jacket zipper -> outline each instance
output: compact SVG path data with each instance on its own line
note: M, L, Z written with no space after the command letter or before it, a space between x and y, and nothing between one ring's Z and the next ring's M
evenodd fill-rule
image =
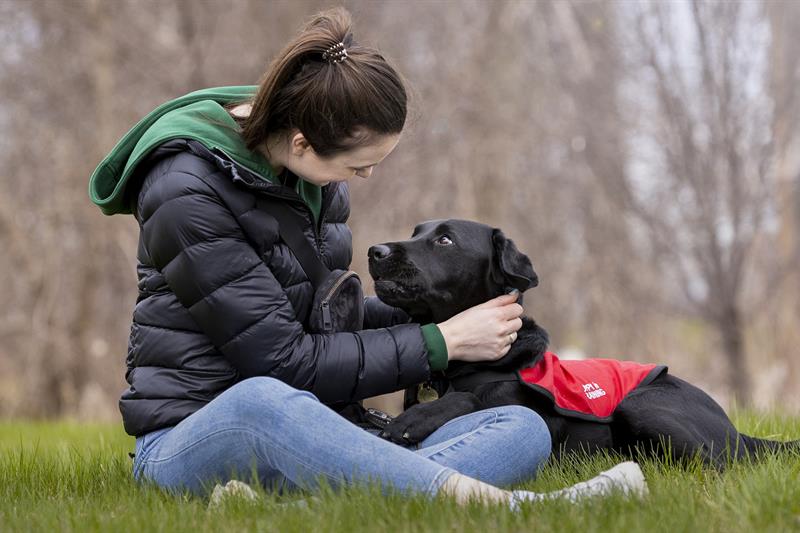
M351 270L344 273L340 276L326 294L321 302L321 306L323 322L323 328L326 332L331 330L333 326L329 303L330 299L344 282L347 279L358 276L356 272Z
M299 195L295 194L291 195L267 190L271 187L277 187L259 173L254 171L248 167L237 162L223 150L217 147L216 149L227 158L226 163L240 166L255 176L259 177L262 181L258 181L250 183L241 178L233 181L239 181L248 187L256 189L267 195L287 200L302 206L308 213L312 222L312 229L317 250L321 255L321 237L317 228L323 224L326 207L324 200L320 210L319 224L316 223L313 212L309 206L305 203ZM213 151L209 150L213 156ZM204 149L208 150L204 145Z
M251 188L255 188L266 195L286 200L301 206L308 214L310 219L316 247L318 252L321 254L322 241L317 222L315 220L313 212L309 206L297 195L293 195L278 193L273 191L269 191L270 184L257 182L249 183L242 181L245 185ZM324 223L324 211L321 207L319 218L319 227Z

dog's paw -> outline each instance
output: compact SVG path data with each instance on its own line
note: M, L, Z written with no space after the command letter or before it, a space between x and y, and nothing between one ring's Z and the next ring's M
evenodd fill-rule
M481 402L474 394L466 392L451 392L434 401L416 404L395 418L382 432L381 436L399 444L415 444L422 441L450 420L480 410L482 406Z
M395 418L386 426L381 434L382 437L396 443L405 445L416 444L422 441L435 431L441 425L437 419L435 410L426 407L436 402L431 402L426 404L419 404L412 407Z

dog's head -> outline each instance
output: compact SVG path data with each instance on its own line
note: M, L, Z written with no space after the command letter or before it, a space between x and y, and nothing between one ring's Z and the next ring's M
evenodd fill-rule
M376 293L384 302L403 309L417 321L443 321L468 308L515 289L522 292L537 285L538 279L530 261L501 230L473 221L451 219L424 222L416 227L410 240L378 244L369 249L369 271L374 280Z

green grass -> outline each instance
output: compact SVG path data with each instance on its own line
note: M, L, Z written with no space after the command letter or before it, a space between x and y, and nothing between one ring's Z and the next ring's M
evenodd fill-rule
M206 499L170 496L152 487L141 487L131 481L129 452L134 442L116 425L56 423L0 422L0 531L237 531L439 531L564 531L610 533L620 531L800 531L800 456L767 457L755 464L737 464L722 474L695 466L681 467L660 462L646 462L642 465L650 487L650 498L640 502L614 497L574 505L564 502L533 505L516 514L498 506L486 507L476 504L463 509L444 498L432 500L381 495L369 487L334 493L326 490L305 508L292 503L297 497L282 497L266 494L256 505L236 500L208 512ZM540 491L560 488L591 476L615 463L611 457L595 457L548 465L538 479L525 486ZM800 438L800 418L738 413L734 418L740 429L753 435L785 439Z

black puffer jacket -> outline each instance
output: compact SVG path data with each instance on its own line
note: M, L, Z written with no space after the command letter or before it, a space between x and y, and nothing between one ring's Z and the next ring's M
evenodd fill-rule
M345 223L349 213L347 185L334 183L324 188L320 228L315 230L311 213L292 189L263 181L235 163L195 141L178 139L160 145L139 168L140 188L133 207L141 229L138 252L139 297L135 308L128 353L126 378L130 386L119 401L126 431L136 436L177 424L235 383L251 376L272 376L298 388L310 391L325 403L347 402L403 388L426 379L430 372L426 347L419 324L398 324L402 315L371 297L367 302L364 327L375 329L329 335L307 334L303 328L314 290L292 252L279 239L277 221L256 206L256 196L262 193L282 197L308 220L304 231L329 268L347 269L351 259L351 234ZM222 200L229 194L236 202Z

